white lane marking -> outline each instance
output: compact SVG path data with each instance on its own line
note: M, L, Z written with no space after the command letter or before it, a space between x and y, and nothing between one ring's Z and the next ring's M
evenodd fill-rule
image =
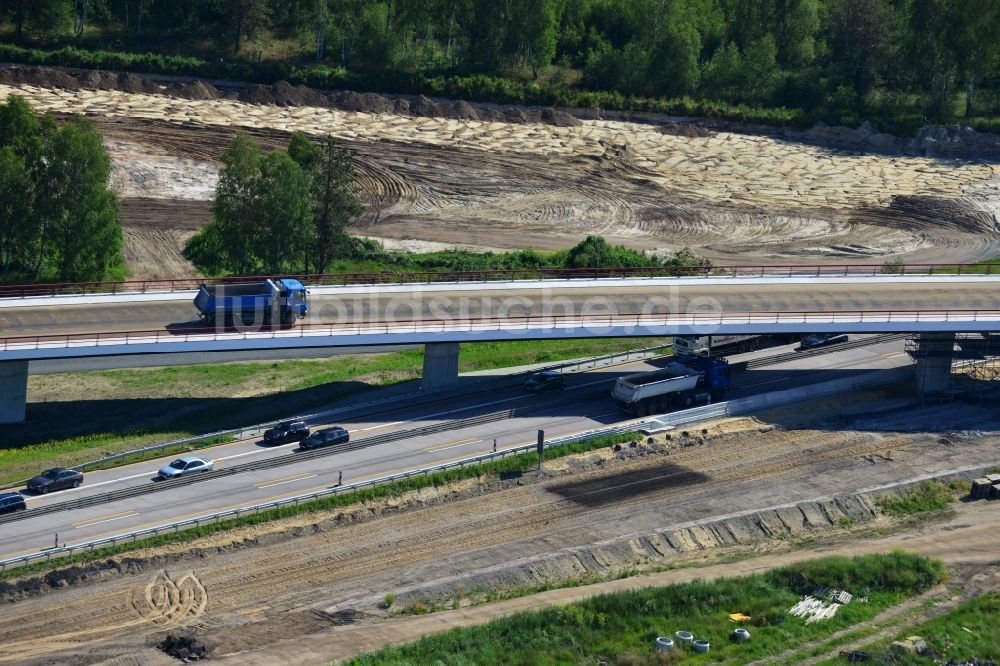
M504 399L451 410L405 420L348 431L352 433L384 428L417 421L493 405L524 398L526 396L520 395ZM69 489L62 494L129 480L142 477L151 474L155 474L157 470L152 469L146 472L101 482L86 485L76 489ZM213 459L213 462L224 461L274 450L290 446L290 444L286 444L268 447L259 447L252 450L223 457ZM605 379L574 386L566 389L566 391L576 390L597 384L605 383L611 380ZM44 498L40 497L26 498L26 501L35 501ZM242 442L233 442L223 446L228 446Z
M252 455L268 451L271 451L285 447L290 446L290 444L286 444L282 445L274 446L263 448L265 447L259 447L249 451L228 456L213 459L213 462L217 462L229 460L249 455Z
M888 359L906 355L906 351L899 351L901 352L896 352L885 354L883 356Z
M436 452L464 446L483 441L480 437L479 439L475 439L463 440L456 443L449 443L445 445L435 446L423 449L423 452Z
M317 476L317 474L312 474L304 476L298 477L281 481L257 485L256 487L262 489L294 482L312 478Z
M744 384L742 388L748 388L771 383L783 381L788 381L790 378L786 377L773 378L775 379L764 380L746 384Z
M85 528L104 523L115 521L134 516L139 515L139 512L135 511L127 514L105 519L89 522L85 522L73 525L75 529Z
M410 419L387 423L349 431L351 433L356 433L398 425L423 420L427 420L460 412L467 411L499 404L506 402L517 400L523 400L527 395L519 395L508 398L469 406L417 417ZM567 388L563 393L588 387L597 384L609 383L611 379L603 379Z

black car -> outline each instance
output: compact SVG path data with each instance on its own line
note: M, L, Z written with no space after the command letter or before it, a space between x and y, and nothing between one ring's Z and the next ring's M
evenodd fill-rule
M524 388L529 391L536 392L556 391L565 389L566 384L564 376L560 373L556 371L542 371L532 375L525 381Z
M811 349L829 345L843 343L848 341L848 335L843 333L824 333L820 334L815 334L808 336L801 341L800 345L800 349Z
M320 430L314 433L299 444L302 449L311 449L345 443L349 442L349 434L347 430L341 427L333 427L326 429Z
M280 423L264 432L263 438L266 443L271 444L282 444L300 441L310 436L310 428L302 421L292 421Z
M0 513L6 513L27 509L23 496L19 493L0 493Z
M59 468L54 468L46 471L28 481L27 488L32 491L43 494L56 490L61 490L69 488L77 488L82 484L83 478L83 474L73 469Z

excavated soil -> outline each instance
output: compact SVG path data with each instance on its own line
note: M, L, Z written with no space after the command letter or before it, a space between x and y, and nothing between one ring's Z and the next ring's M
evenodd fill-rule
M338 624L371 622L381 614L378 601L391 591L403 598L444 598L460 590L499 589L670 562L734 548L756 550L773 538L787 540L842 527L844 523L882 521L865 497L847 497L859 488L963 466L996 464L997 416L989 405L895 409L876 416L830 416L807 427L788 423L761 424L748 419L737 429L731 421L645 445L579 456L542 471L487 484L471 480L457 486L423 490L405 498L294 518L277 524L249 528L186 545L136 553L109 562L5 584L1 591L8 603L0 612L0 663L97 663L115 653L154 654L170 633L187 627L213 659L241 651L314 640ZM786 507L762 510L787 501Z
M665 251L687 246L718 261L733 263L810 263L877 262L896 256L911 262L957 262L1000 256L1000 180L992 138L942 128L912 144L864 129L819 128L811 132L756 134L648 118L643 123L603 119L597 113L584 120L556 109L499 108L348 92L325 94L285 83L222 91L200 81L160 84L128 74L0 67L0 97L16 91L41 111L88 114L102 125L115 166L113 185L124 199L143 199L126 207L125 224L131 228L140 214L147 229L154 220L158 234L128 233L129 264L138 276L188 275L193 269L177 257L193 221L204 222L217 177L218 157L237 131L249 131L268 146L285 145L293 129L317 136L331 134L356 151L359 182L368 211L353 224L353 232L420 248L426 243L492 249L565 247L592 233L641 249ZM181 199L201 206L198 215L179 217L169 204ZM978 156L964 158L927 156L959 154L963 146Z

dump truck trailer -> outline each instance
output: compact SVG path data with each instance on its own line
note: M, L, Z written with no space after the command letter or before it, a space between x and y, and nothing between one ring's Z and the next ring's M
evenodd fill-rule
M612 391L612 396L621 409L639 416L669 411L674 407L689 407L694 404L722 398L731 385L729 366L725 361L700 357L690 357L672 362L663 369L625 376L618 379Z
M211 326L218 322L233 323L240 322L246 325L257 323L271 324L276 323L286 326L294 325L297 319L305 317L308 313L307 290L297 279L269 279L258 282L230 283L215 285L202 284L194 300L194 304L204 322Z

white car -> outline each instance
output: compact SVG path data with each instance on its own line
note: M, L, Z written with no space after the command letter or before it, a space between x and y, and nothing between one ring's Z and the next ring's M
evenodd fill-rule
M194 472L211 471L214 467L213 462L196 457L190 456L186 456L178 459L159 470L158 474L161 479L169 479L179 477Z

